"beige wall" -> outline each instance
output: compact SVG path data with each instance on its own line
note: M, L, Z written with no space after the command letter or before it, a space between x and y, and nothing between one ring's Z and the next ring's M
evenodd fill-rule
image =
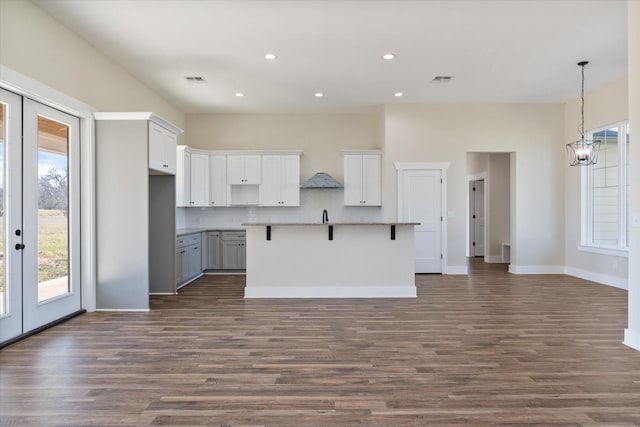
M566 263L567 267L576 269L580 272L594 272L601 275L610 276L624 281L627 276L627 258L591 253L578 250L581 238L581 166L570 167L567 158L564 162L565 182L565 230ZM627 79L624 78L594 90L585 92L585 131L597 128L628 119L628 94ZM580 123L580 99L577 98L566 104L564 109L565 123L565 135L563 145L579 138L578 127ZM585 78L588 83L588 67L585 72ZM580 69L576 66L577 76Z
M511 238L512 248L511 261L515 271L523 271L531 266L561 268L564 264L564 208L562 191L557 191L563 180L563 162L561 141L564 141L563 109L561 105L425 105L421 106L387 106L385 120L385 157L383 175L383 202L385 217L391 219L396 218L396 172L392 162L451 162L447 172L448 186L448 257L450 266L465 266L465 214L467 191L466 153L474 151L501 152L514 152L515 158L512 182L515 186L511 214L515 219Z
M283 113L281 114L187 114L186 119L187 145L195 148L223 150L303 150L301 161L301 181L305 180L317 172L326 172L343 183L343 170L342 149L354 149L381 148L383 138L382 113L329 113L323 114Z
M42 10L29 1L19 0L1 0L0 5L0 64L75 98L102 111L151 111L165 118L179 127L184 128L184 115L177 109L86 42Z
M628 5L628 18L629 36L628 40L629 78L629 98L630 142L634 147L630 149L630 200L629 211L632 216L640 215L640 150L636 149L640 136L640 6L640 2L629 0ZM635 349L640 350L640 261L640 226L631 226L630 235L630 244L629 259L634 260L629 266L628 275L629 286L628 307L628 328L625 332L625 343L632 345Z

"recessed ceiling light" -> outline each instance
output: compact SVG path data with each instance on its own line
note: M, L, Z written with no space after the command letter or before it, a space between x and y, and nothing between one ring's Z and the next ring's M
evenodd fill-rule
M403 95L403 93L401 92L398 92L394 93L394 96L397 97L402 97Z
M235 96L238 97L244 97L245 95L245 94L241 92L239 92L235 93Z
M201 76L186 76L185 78L188 82L195 83L207 83L205 79Z
M264 55L265 59L270 60L275 60L277 57L278 56L272 53L268 53Z
M321 92L317 92L313 95L316 97L323 97L324 95L325 94Z
M382 56L382 59L387 60L392 60L396 58L396 55L392 53L387 53Z

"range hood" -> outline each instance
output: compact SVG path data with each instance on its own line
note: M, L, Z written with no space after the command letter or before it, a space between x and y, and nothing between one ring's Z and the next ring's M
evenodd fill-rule
M304 182L300 187L304 189L309 188L343 188L343 185L336 180L328 174L320 172L314 175Z

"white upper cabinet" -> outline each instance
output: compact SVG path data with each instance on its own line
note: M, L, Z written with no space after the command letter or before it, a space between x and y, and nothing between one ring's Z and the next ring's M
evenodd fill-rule
M300 206L300 191L299 187L300 173L300 155L262 155L262 162L261 205L264 206Z
M149 169L153 171L160 172L164 174L174 175L176 172L176 150L177 136L175 132L168 130L154 122L148 121L149 131Z
M181 207L198 207L209 206L209 154L192 150L185 146L178 146L176 156L177 160L176 175L176 206Z
M227 159L225 155L212 155L209 156L209 188L210 194L209 198L210 206L214 207L227 206L227 171L226 173L227 165Z
M232 185L260 184L261 172L261 155L229 155L227 158L227 184Z
M190 157L190 207L205 207L209 206L209 157L208 153L201 153L191 152Z
M345 179L344 202L345 206L381 206L381 155L378 151L356 152L350 152L344 154L344 175Z

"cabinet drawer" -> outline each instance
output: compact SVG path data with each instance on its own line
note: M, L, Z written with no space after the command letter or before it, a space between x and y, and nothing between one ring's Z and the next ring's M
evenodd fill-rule
M225 241L245 241L246 239L246 232L223 232L222 235L222 240Z
M201 242L201 236L200 232L195 234L191 234L182 236L176 238L176 248L182 248L191 245L196 244L200 244Z

